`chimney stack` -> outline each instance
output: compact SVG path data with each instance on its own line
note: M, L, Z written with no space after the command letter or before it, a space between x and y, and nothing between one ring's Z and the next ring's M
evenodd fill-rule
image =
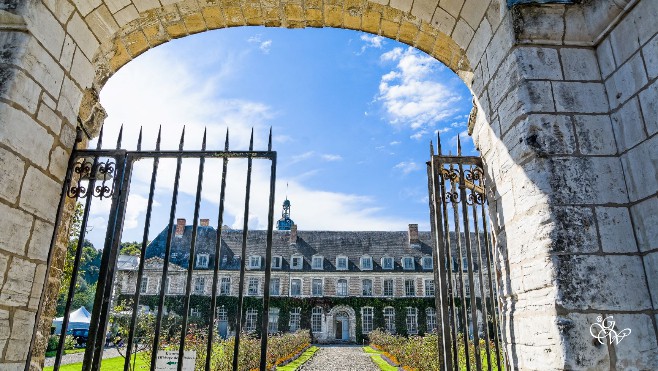
M184 234L186 223L186 219L182 218L178 218L177 221L176 227L175 236L180 237Z
M415 247L419 246L420 243L418 229L418 224L409 224L408 229L409 244L411 247Z
M298 225L294 224L291 226L290 233L290 245L295 245L297 242L297 226Z
M209 219L200 219L200 226L209 226Z

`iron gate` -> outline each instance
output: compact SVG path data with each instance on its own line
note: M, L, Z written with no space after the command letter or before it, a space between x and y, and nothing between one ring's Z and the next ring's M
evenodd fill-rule
M481 157L461 156L461 143L458 136L458 156L443 155L439 136L437 144L439 154L435 155L433 147L430 143L431 160L427 164L432 234L435 247L435 280L438 284L436 295L436 305L441 324L437 330L440 334L439 353L443 355L443 370L477 369L502 370L505 363L503 351L500 345L500 333L498 319L498 307L493 260L493 246L488 229L488 214L484 171Z
M237 316L235 327L235 342L233 352L233 370L238 370L238 356L242 326L245 268L253 160L269 160L271 164L269 176L269 195L264 287L269 287L271 272L274 198L277 154L272 149L272 129L269 133L268 147L266 151L254 151L254 134L252 129L248 151L229 151L229 132L227 129L224 150L206 150L206 132L204 132L201 149L193 151L183 150L185 127L182 132L178 150L160 150L161 130L158 135L154 151L142 150L142 133L140 128L136 151L122 149L123 126L119 133L115 149L103 149L103 128L95 150L74 148L68 166L55 227L56 232L61 223L62 210L71 199L81 203L84 207L79 233L77 237L75 255L55 361L54 369L59 370L63 352L65 337L69 324L69 315L76 285L92 202L105 199L111 200L111 205L94 303L84 357L83 371L99 371L105 343L118 256L134 164L141 159L151 159L153 162L140 256L126 348L124 370L128 370L135 350L136 342L135 333L142 280L154 199L154 194L160 159L168 158L177 160L167 229L167 237L156 316L151 358L151 370L155 370L160 345L160 337L165 301L165 286L170 260L171 244L175 228L174 220L177 207L183 159L199 159L199 164L190 250L178 352L177 369L182 370L190 303L193 267L196 257L195 252L205 163L206 159L222 159L221 185L219 191L219 202L217 232L213 273L211 308L206 340L205 369L209 371L215 320L217 315L216 306L221 240L224 217L228 159L247 159L246 188L243 221ZM267 334L270 290L264 290L261 334ZM266 370L267 336L261 336L260 370ZM78 129L77 144L81 141L82 130ZM54 257L49 256L48 267ZM26 371L29 367L29 354Z

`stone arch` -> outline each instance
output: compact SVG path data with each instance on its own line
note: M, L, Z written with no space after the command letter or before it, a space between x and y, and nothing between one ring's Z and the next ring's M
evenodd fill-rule
M356 342L356 312L352 307L344 305L337 305L329 310L326 316L327 325L327 329L328 339L335 339L336 323L336 317L343 315L347 315L348 319L348 337L350 342Z
M360 30L392 38L424 50L457 72L474 93L477 112L473 117L473 138L485 161L492 191L491 214L500 254L496 258L501 280L503 340L514 369L648 367L658 360L657 346L642 355L593 346L587 329L599 313L616 314L619 326L635 325L642 337L635 343L629 338L621 344L655 344L658 283L655 216L658 212L658 189L654 180L658 143L654 121L658 97L655 61L644 59L655 54L657 3L651 0L620 1L506 0L294 0L290 2L241 0L51 0L43 1L9 1L0 5L0 258L0 330L0 365L18 368L26 362L31 348L27 328L34 326L38 311L44 310L40 328L46 330L55 302L41 293L58 289L65 233L58 234L59 248L49 251L58 198L79 120L93 137L105 115L97 96L109 76L142 52L171 39L215 28L252 25L291 27L335 27ZM31 361L36 368L43 362L44 336L38 336ZM623 266L620 277L610 277L606 267Z

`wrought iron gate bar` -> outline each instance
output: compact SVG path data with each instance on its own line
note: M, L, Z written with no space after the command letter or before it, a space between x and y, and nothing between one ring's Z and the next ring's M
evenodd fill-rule
M193 270L195 265L196 255L196 249L199 212L200 207L204 168L205 162L205 157L201 156L199 160L199 165L194 213L190 251L190 256L188 264L186 286L183 310L183 317L181 329L181 334L179 346L178 359L182 360L184 356L185 345L185 341L187 333L187 327L190 308L192 277L193 279ZM204 130L202 145L202 151L206 149L206 130ZM182 371L183 363L179 361L177 365L177 370ZM161 286L165 286L165 280L161 281Z
M140 252L140 257L145 257L149 234L155 188L159 164L159 157L155 157L153 161L152 174L149 187L149 191L143 236ZM134 334L136 330L138 307L141 291L137 288L134 295L129 333L125 360L124 365L124 370L130 369L130 365L134 341ZM138 273L136 282L139 283L143 280L144 264L146 259L139 259ZM161 137L161 127L159 127L158 134L156 141L156 151L160 149ZM137 151L141 150L142 134L141 127L138 140Z
M156 326L154 336L151 358L151 363L150 367L151 371L156 371L157 356L159 349L159 343L165 297L165 283L168 272L171 250L171 246L174 230L173 226L177 205L178 192L180 180L180 175L182 164L182 157L177 157L177 161L171 205L170 210L166 245L165 246L165 254L163 264L163 269L160 282L160 289L156 319ZM183 150L185 131L185 126L183 128L179 144L179 151ZM140 282L136 282L136 290L139 289ZM185 329L180 330L185 332ZM179 362L183 360L179 359Z
M181 149L177 151L172 150L166 151L128 151L131 160L136 161L141 159L156 158L198 158L203 157L208 158L245 158L250 157L253 159L271 159L274 157L271 151L232 151L228 152L222 151L190 151ZM127 151L123 150L110 150L104 149L99 151L93 150L84 150L76 151L76 157L90 156L103 157L115 157Z
M206 347L205 371L210 371L211 363L212 342L213 342L215 320L217 317L216 301L217 295L218 277L221 248L223 223L223 218L225 203L226 180L228 164L228 157L224 157L223 160L221 180L220 191L220 199L219 203L217 232L216 236L215 255L213 270L213 280L211 298L211 320L208 329L208 341ZM224 152L228 152L229 148L229 132L227 128Z
M442 321L438 347L443 353L442 370L476 369L481 371L486 363L487 370L491 371L494 366L493 356L499 371L503 360L499 343L499 333L496 307L497 303L493 280L495 275L493 271L490 241L487 226L485 183L482 159L472 156L462 156L460 138L457 143L458 151L457 156L444 156L441 152L440 136L437 142L438 156L430 143L431 160L427 163L433 235L438 263L435 274L439 289L436 293L437 307ZM479 312L482 316L484 345L480 345ZM493 325L493 333L489 327L489 318ZM462 347L457 343L459 338L463 339ZM458 282L453 288L453 276ZM457 307L455 297L461 302ZM481 351L486 351L486 358L482 355ZM464 357L457 356L463 352Z

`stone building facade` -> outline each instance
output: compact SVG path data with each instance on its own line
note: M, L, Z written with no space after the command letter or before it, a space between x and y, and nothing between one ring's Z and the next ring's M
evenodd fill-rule
M301 327L313 330L314 338L321 342L354 341L378 327L396 333L413 334L435 331L437 322L434 295L434 278L431 236L429 232L419 232L416 224L412 224L406 232L355 232L297 231L297 225L292 225L292 230L274 231L271 281L269 290L272 300L270 331L296 330ZM131 263L120 265L114 292L115 298L130 298L138 287L142 296L158 296L160 291L167 227L147 247L142 283L136 285L138 260L122 258ZM172 298L185 296L189 254L193 227L179 218L171 245L171 259L165 284L165 294ZM216 230L203 219L197 231L196 254L190 295L210 296L212 292L213 272L215 258ZM242 230L229 230L222 231L218 280L219 310L223 296L237 297L238 293ZM266 231L249 231L247 243L246 272L244 283L244 295L248 297L262 297L263 292ZM287 315L288 323L282 323L276 300L288 297L308 302L304 311L294 305ZM256 331L256 312L247 306L242 321L247 331ZM234 316L217 315L227 322L219 325L220 335L229 336L234 329ZM454 282L459 282L457 271L462 265L453 263ZM200 306L191 306L191 314L198 317L202 311ZM348 298L361 298L357 303L345 304ZM142 310L155 310L140 301ZM346 299L333 304L331 299Z
M501 251L495 260L502 279L504 343L514 369L595 369L626 368L651 369L658 361L658 194L657 77L658 3L653 0L327 0L308 1L194 0L10 0L0 3L0 305L0 365L7 370L23 370L27 363L40 370L63 265L67 228L61 228L51 246L62 183L78 124L93 138L105 116L97 96L113 73L147 50L176 38L218 28L252 25L280 27L332 27L359 30L391 38L423 50L457 73L472 91L477 112L471 132L485 162L496 246ZM588 328L601 315L612 315L620 328L633 328L633 334L620 343L602 345L593 341ZM74 205L66 204L63 213L70 214Z

